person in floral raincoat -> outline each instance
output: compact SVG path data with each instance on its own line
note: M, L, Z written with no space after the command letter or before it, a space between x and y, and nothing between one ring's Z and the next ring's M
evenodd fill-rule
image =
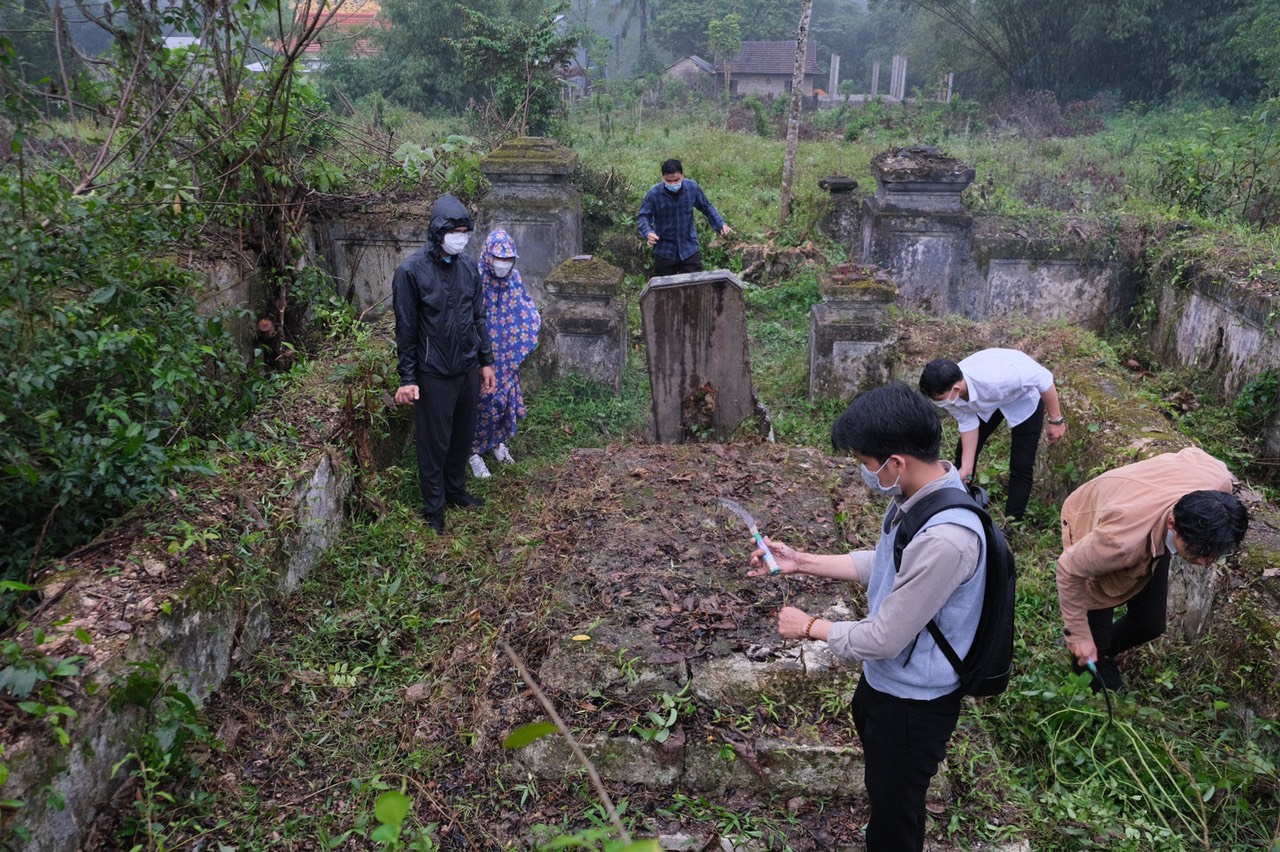
M505 443L517 433L517 421L524 418L525 412L519 377L519 366L536 345L540 324L540 313L524 287L519 271L514 268L518 255L514 241L504 229L498 229L490 233L484 242L479 262L496 375L496 392L481 398L470 463L473 474L482 479L490 475L482 455L491 451L498 462L511 463L513 459Z

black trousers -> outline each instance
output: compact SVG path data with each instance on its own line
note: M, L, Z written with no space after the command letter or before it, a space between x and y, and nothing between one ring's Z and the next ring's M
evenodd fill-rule
M703 265L699 251L682 260L665 259L654 255L654 277L682 274L703 271Z
M470 455L475 429L480 391L480 374L478 367L455 377L443 378L418 374L419 399L414 403L414 429L420 488L426 514L443 513L446 500L453 500L465 493L465 465Z
M1032 489L1033 475L1045 410L1044 403L1042 399L1033 414L1026 420L1011 429L1011 447L1009 467L1009 479L1005 513L1006 518L1011 521L1020 521L1025 512ZM1003 414L997 408L988 422L980 419L975 454L975 468L981 451L987 440L1004 420ZM958 442L955 455L956 466L960 464L963 448Z
M961 703L960 691L932 700L913 700L896 697L873 689L864 679L859 682L852 703L854 723L863 746L865 781L871 812L866 834L868 852L918 852L924 848L927 789L945 754L949 739L957 724Z
M1170 557L1167 553L1157 561L1147 585L1125 604L1126 612L1119 620L1113 621L1116 607L1089 611L1087 617L1091 632L1100 657L1113 657L1124 651L1155 639L1165 632L1167 623L1167 604Z

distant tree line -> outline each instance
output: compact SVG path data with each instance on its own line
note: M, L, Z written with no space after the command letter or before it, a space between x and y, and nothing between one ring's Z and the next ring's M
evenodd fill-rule
M861 92L868 88L872 61L886 62L897 52L908 56L914 86L955 71L963 94L980 98L1034 91L1051 91L1063 99L1085 98L1108 91L1128 101L1158 102L1175 96L1246 102L1276 91L1280 75L1280 0L1218 0L1212 3L1163 0L814 0L810 33L824 62L833 54L840 54L842 76ZM381 8L389 27L372 35L383 50L371 59L354 59L335 52L326 76L350 98L376 92L398 104L424 112L461 110L472 99L484 99L496 85L474 63L469 68L462 50L471 34L455 0L383 0ZM616 35L639 40L640 49L630 75L653 75L674 59L692 54L724 59L725 21L735 21L740 41L794 39L799 4L776 0L612 0L606 17L591 18L587 7L572 10L558 31L589 47ZM529 26L547 15L547 7L532 0L471 0L465 5L474 18Z
M1266 53L1276 49L1278 0L1217 0L1211 4L1179 0L895 0L900 8L925 12L944 26L938 31L945 41L956 41L978 60L970 66L985 91L1052 91L1063 97L1086 97L1100 91L1115 91L1128 100L1157 100L1180 95L1225 98L1231 100L1252 99L1262 92L1276 69L1266 67Z

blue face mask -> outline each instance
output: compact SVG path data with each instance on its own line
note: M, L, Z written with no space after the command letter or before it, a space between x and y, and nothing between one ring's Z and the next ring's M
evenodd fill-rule
M867 488L883 496L891 497L903 494L899 483L901 473L890 486L885 486L880 483L878 474L888 464L888 459L875 471L871 471L865 464L861 464L861 473L862 479Z
M1167 529L1165 540L1166 552L1170 555L1182 555L1177 552L1175 544L1174 533L1172 529Z
M669 191L674 192L679 191L682 187L684 181L680 181L675 183L664 183L665 188Z

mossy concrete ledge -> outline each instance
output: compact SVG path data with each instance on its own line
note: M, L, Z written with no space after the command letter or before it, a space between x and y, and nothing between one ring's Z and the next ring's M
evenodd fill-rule
M269 635L271 603L290 594L319 562L345 524L345 505L358 476L351 452L327 442L327 436L345 433L341 401L348 389L317 379L306 392L327 411L305 428L302 452L289 452L289 462L265 463L260 456L227 461L221 475L189 484L190 492L164 511L140 510L72 557L40 586L45 603L31 622L49 637L38 649L49 656L83 655L81 674L60 686L60 699L78 714L65 725L71 744L63 748L48 727L32 717L0 737L9 774L0 799L22 801L22 806L1 812L0 840L32 852L78 849L93 820L130 778L129 755L136 750L149 724L147 711L122 700L121 683L132 674L175 685L199 704L218 688L240 660ZM198 519L188 538L174 546L175 517ZM407 418L396 416L383 440L404 442Z

